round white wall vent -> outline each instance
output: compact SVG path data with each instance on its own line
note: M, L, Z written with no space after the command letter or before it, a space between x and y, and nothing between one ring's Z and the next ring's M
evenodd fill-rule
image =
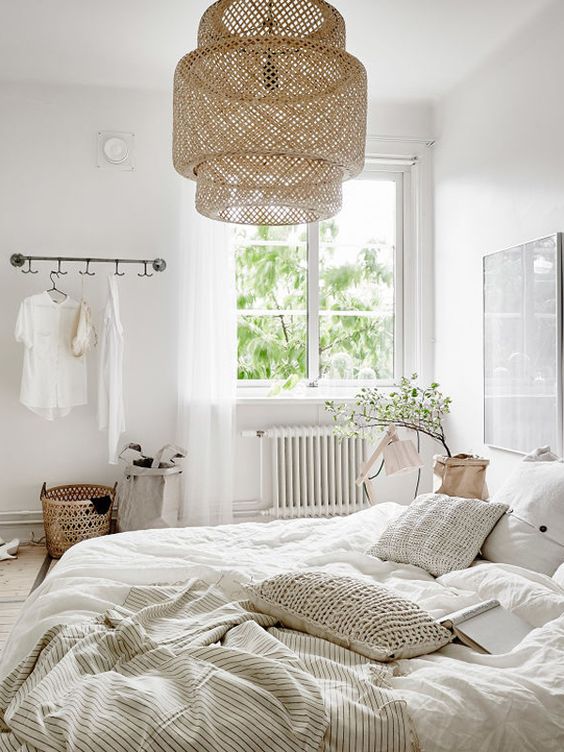
M133 133L115 132L106 131L97 133L98 146L97 150L98 154L97 166L101 168L109 168L125 170L133 170Z

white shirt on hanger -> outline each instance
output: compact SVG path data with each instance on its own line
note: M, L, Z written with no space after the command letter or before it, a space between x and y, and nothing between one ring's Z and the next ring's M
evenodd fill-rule
M124 405L123 400L123 370L124 340L123 329L120 318L117 279L111 274L108 278L108 297L104 313L104 318L102 326L99 362L98 395L98 425L100 430L108 429L108 442L109 464L118 464L118 448L120 436L125 429Z
M24 299L20 305L15 332L16 340L25 344L20 401L33 412L49 420L67 415L74 406L87 404L87 376L85 358L72 355L71 343L80 304L68 296L60 303L55 302L47 291Z

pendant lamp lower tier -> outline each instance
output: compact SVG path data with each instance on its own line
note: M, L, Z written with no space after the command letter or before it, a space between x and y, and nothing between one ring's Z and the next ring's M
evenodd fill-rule
M296 224L318 221L335 215L341 208L343 180L356 176L363 169L366 132L366 71L360 62L344 50L344 22L336 10L321 0L220 0L208 9L200 25L198 48L181 59L175 72L173 154L174 167L180 174L197 182L196 210L213 219L244 224Z

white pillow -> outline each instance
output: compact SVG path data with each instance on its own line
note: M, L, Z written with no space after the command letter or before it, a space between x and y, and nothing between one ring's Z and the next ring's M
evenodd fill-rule
M418 566L435 576L467 568L477 556L485 539L501 516L507 511L507 505L487 502L482 500L448 496L443 494L426 494L418 497L401 515L390 522L377 542L367 553L381 559Z
M545 445L534 450L525 456L523 459L524 462L548 462L559 461L559 457L551 451L550 445Z
M514 564L551 576L564 560L564 464L560 462L536 462L526 461L521 464L493 497L493 501L508 504L510 508L485 541L482 551L484 557L492 562Z
M563 588L564 588L564 563L559 566L559 567L556 571L553 576L553 578L556 582L558 584Z
M275 617L285 626L322 638L377 661L388 661L422 655L435 651L451 641L452 634L415 603L406 599L383 586L369 583L350 577L312 571L279 574L246 588L251 604L259 611Z

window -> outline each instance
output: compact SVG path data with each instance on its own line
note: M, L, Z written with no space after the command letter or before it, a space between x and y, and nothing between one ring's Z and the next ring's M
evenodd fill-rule
M339 215L329 220L309 225L283 227L265 226L233 226L236 264L238 319L238 378L240 384L258 385L280 380L291 386L304 378L310 384L353 385L390 382L401 373L402 354L403 174L371 169L357 179L344 184L343 207Z

